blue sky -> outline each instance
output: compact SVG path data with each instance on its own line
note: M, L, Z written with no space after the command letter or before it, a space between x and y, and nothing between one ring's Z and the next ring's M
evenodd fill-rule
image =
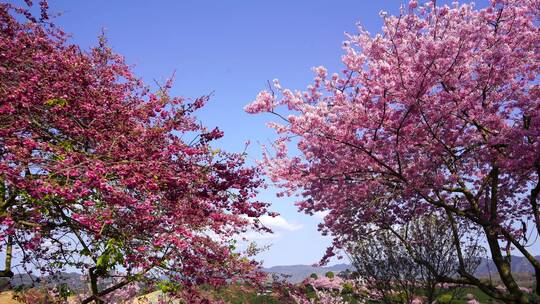
M94 0L90 1L49 0L51 11L61 13L56 22L72 35L72 41L84 48L94 45L103 27L110 44L116 52L125 56L128 63L134 65L134 71L148 83L162 81L175 72L175 84L172 90L173 95L193 97L214 92L214 96L208 106L197 115L210 129L218 125L226 134L218 145L229 151L242 151L246 140L252 141L248 153L251 164L261 156L260 144L269 142L275 136L264 124L274 117L266 115L253 116L243 112L243 107L254 99L257 93L264 89L267 81L278 77L283 87L302 89L314 78L310 68L322 65L332 72L341 70L341 48L345 32L355 33L357 22L372 33L378 32L381 26L379 11L398 12L400 4L407 2L398 0L378 1L344 0L281 0L271 1L241 0L133 1ZM261 244L272 243L271 248L260 256L265 266L315 263L321 258L330 240L320 236L315 227L321 219L298 213L293 204L294 199L275 197L273 188L261 193L261 199L272 202L272 209L283 216L268 223L277 231L275 237L262 237Z

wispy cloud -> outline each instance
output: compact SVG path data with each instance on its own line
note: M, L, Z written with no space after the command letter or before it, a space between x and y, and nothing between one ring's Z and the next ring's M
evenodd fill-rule
M273 231L273 233L262 232L258 231L250 230L240 235L241 237L246 239L249 241L266 241L279 239L282 236L283 232L289 232L296 231L302 228L303 226L299 224L290 223L283 216L279 216L273 217L265 215L259 218L259 219L262 224Z
M266 215L265 215L260 218L261 223L271 229L277 231L281 230L290 231L294 231L298 230L302 228L302 225L298 224L289 223L284 217L280 216L273 217Z
M273 240L277 239L281 236L280 234L275 232L273 233L265 233L254 231L249 231L247 232L242 234L241 236L247 240L250 241L262 241Z
M327 210L323 211L319 211L314 213L314 217L315 217L322 220L325 216L329 214L329 211Z

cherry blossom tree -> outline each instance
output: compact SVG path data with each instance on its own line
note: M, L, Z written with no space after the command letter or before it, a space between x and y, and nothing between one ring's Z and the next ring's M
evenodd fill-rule
M256 218L267 213L267 204L254 199L261 182L257 169L244 166L244 154L227 153L213 148L210 144L224 135L219 129L208 130L197 121L193 113L204 105L209 96L192 100L170 96L171 80L154 92L136 78L120 56L113 53L102 37L98 46L86 52L67 42L67 36L49 20L46 2L40 1L41 16L31 14L32 1L26 1L29 7L23 9L4 2L0 5L0 248L5 254L5 267L0 274L6 277L13 276L14 260L31 270L56 272L66 267L80 269L88 274L91 296L82 302L100 302L104 295L135 281L167 278L169 290L191 297L189 302L194 304L196 293L192 289L201 284L220 285L229 280L258 280L260 275L253 271L257 264L234 250L231 240L233 236L248 229L266 230ZM115 285L100 289L99 279L115 276Z
M281 120L269 124L279 135L274 144L276 153L266 152L262 163L271 179L284 189L284 194L299 194L304 198L297 203L300 209L309 214L321 211L329 212L320 228L323 233L334 235L333 247L327 251L326 259L346 244L356 241L375 227L402 224L417 216L435 211L444 213L454 227L472 227L484 237L506 291L502 292L481 281L466 269L459 237L454 238L460 265L457 277L440 277L444 282L475 285L491 296L509 303L528 303L529 299L520 289L510 270L510 250L515 247L535 269L537 284L536 293L540 293L540 264L529 249L531 234L540 232L540 212L538 206L540 187L540 91L538 74L540 67L539 2L535 0L493 0L487 7L476 10L472 4L437 5L434 0L422 4L412 0L396 17L381 12L384 23L381 34L373 36L361 28L344 43L343 72L329 75L324 67L315 68L315 81L306 91L284 90L276 80L274 86L262 92L244 109L250 113L270 112ZM288 153L288 143L295 143L300 153Z

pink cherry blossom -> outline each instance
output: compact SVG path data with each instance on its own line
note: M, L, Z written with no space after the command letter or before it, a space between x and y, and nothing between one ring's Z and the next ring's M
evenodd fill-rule
M469 228L468 233L481 233L486 239L506 289L498 290L468 275L458 280L447 278L447 283L465 283L480 286L493 296L517 302L527 301L514 277L507 271L510 265L502 252L511 246L523 255L535 270L540 287L540 264L530 250L528 235L533 231L540 233L540 211L538 204L540 188L540 87L538 80L540 56L539 13L537 0L492 1L486 8L476 9L470 4L437 6L434 0L419 6L415 0L396 17L384 12L382 33L373 36L361 28L357 35L348 35L342 58L345 67L342 74L328 78L324 69L317 67L313 83L303 92L286 89L277 90L270 111L260 98L246 108L251 112L273 112L280 122L269 125L278 131L275 154L265 150L262 166L273 182L283 190L282 194L300 195L299 209L309 214L324 211L329 212L320 228L322 234L335 236L333 243L322 262L358 239L374 227L406 224L411 218L428 213L450 214L454 220ZM298 151L291 149L291 137Z
M67 267L76 268L87 273L93 283L108 276L111 271L122 269L123 280L117 286L146 277L149 272L156 278L164 276L183 286L182 291L193 299L195 293L190 291L200 284L224 284L226 279L258 282L262 276L256 272L257 263L232 250L232 236L250 229L265 229L255 219L267 213L268 204L254 199L262 182L258 169L244 166L245 155L212 149L213 142L224 135L218 128L208 130L196 120L195 113L209 100L208 96L192 99L170 96L172 79L157 90L151 90L136 77L120 55L115 54L101 36L99 45L87 51L67 42L67 36L47 19L46 2L42 2L42 17L33 17L31 8L20 8L8 3L0 3L0 176L0 251L15 248L14 253L25 249L22 263L38 265L41 271L57 272ZM96 286L92 296L103 296ZM8 266L1 275L13 275ZM264 93L262 99L272 102Z

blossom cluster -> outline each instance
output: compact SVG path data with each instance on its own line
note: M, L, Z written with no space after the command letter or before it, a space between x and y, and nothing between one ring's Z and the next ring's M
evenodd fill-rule
M0 3L0 150L0 249L17 246L26 251L22 263L40 265L40 270L53 272L68 266L105 278L111 270L125 268L126 281L141 278L150 271L185 283L186 288L205 283L219 285L228 280L261 278L254 271L258 264L232 251L232 236L250 229L265 229L257 218L267 213L268 204L256 200L257 189L262 184L258 169L244 166L245 155L214 150L210 144L224 134L217 128L209 130L198 122L194 113L206 104L210 96L193 99L171 96L172 79L153 91L134 75L125 60L109 48L104 37L100 37L99 45L87 51L68 43L66 35L47 18L46 2L42 1L42 17L32 17L32 8L23 8L7 3ZM14 240L6 244L5 235L12 235Z

